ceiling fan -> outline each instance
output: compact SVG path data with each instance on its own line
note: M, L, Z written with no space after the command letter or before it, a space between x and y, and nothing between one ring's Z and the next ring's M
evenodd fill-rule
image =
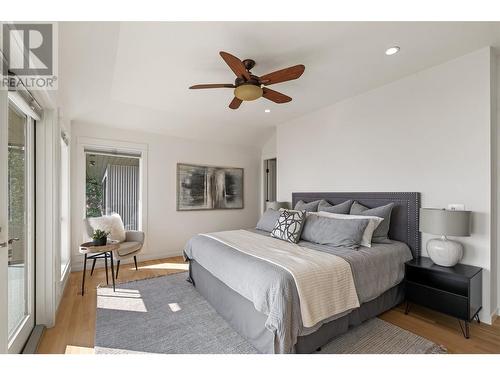
M241 105L242 101L251 101L262 97L279 104L290 102L292 98L279 92L270 89L266 87L270 85L296 79L302 75L305 69L305 65L297 65L276 71L259 77L249 72L256 64L254 60L250 59L242 60L226 52L221 51L220 55L237 77L234 84L200 84L189 87L189 89L231 88L234 88L234 94L235 96L229 105L230 109L237 109Z

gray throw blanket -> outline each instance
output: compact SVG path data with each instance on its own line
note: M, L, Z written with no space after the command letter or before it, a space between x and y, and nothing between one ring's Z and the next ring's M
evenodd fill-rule
M186 245L184 252L186 258L195 260L208 271L219 276L218 278L230 288L252 302L256 310L268 316L265 327L275 334L274 353L292 353L298 336L310 334L327 322L343 316L348 312L327 319L310 328L303 327L300 309L300 302L294 280L291 274L282 268L266 261L245 254L209 237L198 235L191 238ZM394 241L390 244L373 244L371 248L362 247L357 250L338 248L301 241L298 245L320 251L329 252L346 260L351 266L358 296L361 304L377 297L387 290L401 282L404 274L404 263L412 258L411 252L406 244ZM269 233L252 229L252 231L268 237Z

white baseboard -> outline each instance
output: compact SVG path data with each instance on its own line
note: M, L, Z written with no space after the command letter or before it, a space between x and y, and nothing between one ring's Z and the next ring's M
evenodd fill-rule
M60 303L64 294L66 287L68 284L69 277L71 272L72 272L71 261L70 264L65 268L64 273L62 278L58 283L58 285L56 289L57 294L56 297L56 317L59 307L60 307ZM52 328L52 326L47 326L47 328ZM54 324L56 323L55 321Z
M171 257L182 256L182 251L176 251L174 252L150 253L140 253L137 257L138 262L168 258ZM83 257L79 253L77 257L73 256L71 260L71 271L83 271ZM133 258L129 258L121 261L121 264L133 263ZM104 262L99 260L96 264L96 268L104 268ZM86 268L89 269L89 263Z
M492 314L491 319L491 324L495 323L495 321L499 318L500 314L500 307Z

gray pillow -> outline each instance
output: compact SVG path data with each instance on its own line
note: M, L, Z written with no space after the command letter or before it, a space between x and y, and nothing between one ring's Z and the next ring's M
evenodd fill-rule
M278 219L271 233L271 237L294 243L296 243L299 241L306 215L305 211L286 210L282 210Z
M349 214L351 206L354 202L351 200L346 201L342 203L336 205L332 205L328 202L325 200L321 200L319 203L318 208L318 212L322 211L327 212L339 214Z
M258 222L256 226L256 229L262 230L267 232L271 232L273 229L280 216L281 212L273 209L269 207L263 214Z
M317 212L318 210L318 206L320 202L320 200L315 201L307 203L301 200L298 202L297 202L294 208L296 210L310 212Z
M349 220L333 218L316 215L308 215L301 236L303 240L320 244L326 244L338 247L345 247L355 249L359 247L361 242L364 231L369 222L369 219L351 219Z
M355 201L351 207L350 214L356 215L369 216L375 216L380 217L384 219L375 230L373 233L372 242L375 243L391 243L388 237L388 233L390 228L390 221L392 210L394 206L394 203L390 203L386 205L370 209L366 207Z

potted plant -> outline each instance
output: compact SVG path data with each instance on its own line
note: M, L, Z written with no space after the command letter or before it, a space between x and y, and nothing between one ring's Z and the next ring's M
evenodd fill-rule
M93 242L95 246L103 246L107 244L107 236L111 233L98 229L96 229L93 234L92 239L93 237Z

